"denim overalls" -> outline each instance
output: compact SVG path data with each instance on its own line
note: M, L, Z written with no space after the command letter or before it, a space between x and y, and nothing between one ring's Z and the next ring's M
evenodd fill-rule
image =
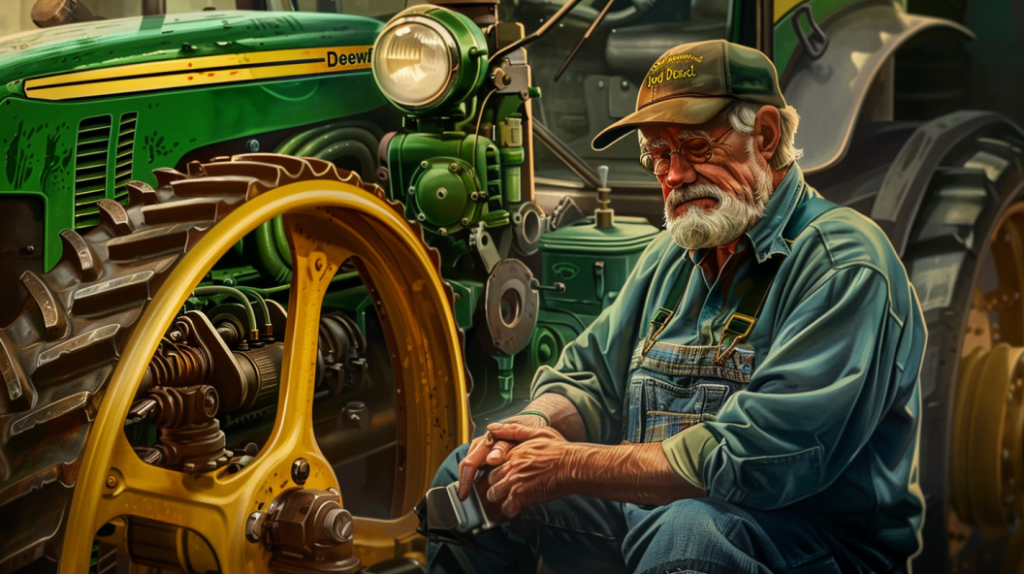
M745 388L750 381L754 368L754 349L747 341L780 266L780 257L759 264L752 281L736 294L741 298L737 311L730 316L717 343L713 345L692 346L658 342L657 338L676 312L694 268L691 264L681 272L673 289L651 320L647 336L641 340L632 357L626 401L623 435L624 440L635 443L660 442L696 424L713 420L730 395ZM798 206L783 233L784 239L790 242L815 218L839 206L819 198L811 198Z

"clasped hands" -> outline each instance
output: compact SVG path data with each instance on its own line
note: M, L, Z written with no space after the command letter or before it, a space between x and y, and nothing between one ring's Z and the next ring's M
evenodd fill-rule
M474 439L466 457L460 462L459 471L460 484L459 497L463 501L470 493L477 470L484 465L494 467L484 479L490 481L484 497L494 506L500 506L500 513L509 518L514 517L523 507L556 499L569 494L571 472L578 445L569 442L557 431L547 426L540 417L526 415L510 418L505 422L488 425L488 431L482 436Z

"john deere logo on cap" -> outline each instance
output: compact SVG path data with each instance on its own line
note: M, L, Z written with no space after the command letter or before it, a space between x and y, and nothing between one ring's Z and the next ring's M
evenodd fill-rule
M680 64L684 66L687 61L699 63L703 60L703 56L697 56L690 54L681 54L660 60L654 64L648 74L646 87L649 89L666 81L689 78L693 78L697 76L694 63L682 68ZM676 66L669 66L674 63Z

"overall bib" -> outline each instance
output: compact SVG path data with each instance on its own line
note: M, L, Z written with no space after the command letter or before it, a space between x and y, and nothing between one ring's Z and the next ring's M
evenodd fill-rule
M667 299L651 320L647 335L634 352L631 362L624 421L623 440L635 443L660 442L696 424L715 420L715 416L728 398L736 392L745 389L753 374L755 352L748 339L781 264L781 257L775 257L760 264L752 271L751 280L737 287L736 294L740 299L735 312L730 315L716 344L695 346L658 342L658 337L676 314L695 266L690 264L679 275ZM783 232L783 238L790 243L816 218L838 206L821 198L810 198L799 205Z

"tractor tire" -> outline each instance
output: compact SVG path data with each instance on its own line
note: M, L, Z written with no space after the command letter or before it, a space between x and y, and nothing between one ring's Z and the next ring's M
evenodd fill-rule
M158 189L141 182L128 183L130 196L127 207L109 199L99 202L101 224L83 235L68 229L61 233L64 255L56 267L45 275L27 271L20 279L28 294L12 322L0 331L0 494L0 573L15 572L44 556L59 559L68 510L90 428L120 354L150 300L183 256L218 222L249 199L265 191L300 180L325 179L351 183L384 200L380 187L362 182L358 175L342 171L326 161L268 154L251 154L206 164L191 162L186 174L168 168L154 171ZM417 224L410 223L418 237L423 237ZM438 264L437 251L430 250L436 268ZM401 204L390 204L401 215Z
M920 485L926 500L922 553L913 561L915 572L1020 573L1024 564L1018 551L1024 542L1016 527L1024 510L1024 453L1020 438L1024 430L1024 394L1015 365L1024 345L1024 132L1009 122L993 114L961 112L925 124L912 136L891 165L889 174L919 162L928 169L899 175L905 182L919 176L923 186L911 218L900 221L896 216L880 222L897 247L920 300L929 336L921 370ZM886 212L877 208L886 199L878 195L873 215ZM937 166L922 159L933 151Z

